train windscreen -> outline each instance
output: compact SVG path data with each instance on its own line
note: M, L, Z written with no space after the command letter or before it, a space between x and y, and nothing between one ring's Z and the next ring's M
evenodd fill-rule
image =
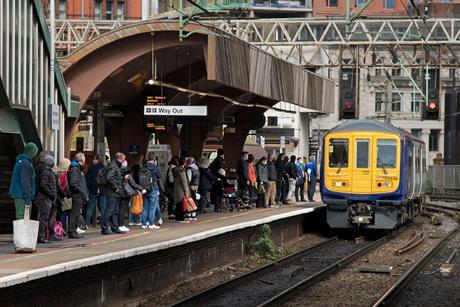
M329 149L329 167L340 168L344 167L348 167L348 156L349 158L348 149L348 139L330 139L329 146L328 151Z
M378 140L377 143L377 167L380 168L396 168L396 152L397 148L395 140Z

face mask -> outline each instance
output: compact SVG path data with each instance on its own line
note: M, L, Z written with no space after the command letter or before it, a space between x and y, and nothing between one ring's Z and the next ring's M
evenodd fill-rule
M265 161L261 163L264 165L266 165L268 163Z
M125 159L122 163L122 167L127 167L128 165L127 161Z

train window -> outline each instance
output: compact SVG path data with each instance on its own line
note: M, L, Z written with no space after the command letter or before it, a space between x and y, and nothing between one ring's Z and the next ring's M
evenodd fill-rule
M365 168L365 169L369 168L369 140L365 139L360 139L356 140L356 168Z
M377 143L377 167L380 168L396 168L396 141L394 140L378 140Z
M329 167L335 167L337 168L348 167L348 139L330 139L329 146Z

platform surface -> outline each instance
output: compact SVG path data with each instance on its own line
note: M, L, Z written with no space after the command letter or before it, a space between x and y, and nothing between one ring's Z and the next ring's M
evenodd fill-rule
M125 234L117 234L106 236L101 235L99 228L89 228L84 239L65 239L64 241L47 244L38 244L36 253L30 254L15 254L11 235L0 235L0 288L9 286L87 266L95 265L113 260L156 251L200 240L212 236L232 231L262 224L296 215L312 212L324 206L320 203L304 203L293 205L286 205L279 208L262 208L240 212L214 213L201 214L197 220L188 224L184 224L164 219L164 223L160 230L143 230L140 226L130 227L131 231Z

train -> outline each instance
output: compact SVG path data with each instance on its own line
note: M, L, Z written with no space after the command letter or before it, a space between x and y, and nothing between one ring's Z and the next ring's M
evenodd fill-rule
M407 132L388 123L369 120L348 120L329 130L323 137L320 174L320 188L322 200L327 206L327 221L330 227L336 229L357 228L391 230L414 218L423 203L426 183L426 151L424 142Z

